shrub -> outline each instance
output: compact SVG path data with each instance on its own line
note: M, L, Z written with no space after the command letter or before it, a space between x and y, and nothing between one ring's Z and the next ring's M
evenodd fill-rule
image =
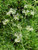
M0 50L38 50L38 1L36 0L0 0Z

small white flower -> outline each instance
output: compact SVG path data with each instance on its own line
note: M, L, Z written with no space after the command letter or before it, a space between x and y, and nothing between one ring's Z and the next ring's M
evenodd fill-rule
M33 31L33 28L31 28L30 31Z
M22 37L22 34L21 33L17 34L17 32L13 35L17 37Z
M29 11L30 10L27 10L27 14Z
M23 10L22 13L25 13L25 10Z
M33 0L35 1L37 0Z
M22 29L21 25L19 24L17 25L18 29Z
M29 14L28 13L31 11L27 10L25 13L25 16Z
M19 35L16 33L13 35L17 37Z
M34 11L31 11L31 15L34 15Z
M8 13L5 15L9 15L10 17L10 12L6 12Z
M15 14L16 13L16 9L14 9L10 8L9 13L8 11L6 15Z
M18 14L17 12L16 16L20 16L19 12Z
M14 18L15 20L19 20L19 18L15 16Z
M9 13L8 11L6 15L10 15L12 12L12 8L10 8Z
M21 39L17 38L16 37L15 42L20 42L20 40Z
M22 38L22 35L21 32L19 36Z
M24 8L27 8L28 6L29 5L25 5Z
M20 14L18 12L15 16L14 14L13 16L15 20L19 20L19 18Z
M25 16L29 13L25 12Z
M15 14L17 9L12 9L13 13L12 11L12 14Z
M26 30L31 31L33 31L33 28L31 26L27 26L26 29Z
M5 25L10 21L7 19L6 18L3 22L2 20L3 24L4 25Z
M20 42L22 39L22 34L20 32L19 34L15 33L14 36L18 37L15 39L15 42Z

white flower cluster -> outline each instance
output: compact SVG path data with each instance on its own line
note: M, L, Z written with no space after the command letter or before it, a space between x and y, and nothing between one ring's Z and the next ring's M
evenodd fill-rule
M19 24L17 25L18 29L20 29L21 31L22 27L20 24Z
M2 21L3 25L5 25L10 22L9 21L8 19L4 19L6 20Z
M33 0L35 1L37 0Z
M31 31L35 30L30 26L28 26L27 25L26 30Z
M19 34L15 33L14 36L18 37L15 39L15 42L21 42L22 36L22 34L20 32Z
M22 13L23 13L27 12L23 9Z
M34 11L30 10L32 11L26 10L24 10L21 12L25 14L25 16L28 15L29 12L32 16L33 15L35 14Z
M28 6L29 5L25 5L24 8L27 8Z
M17 9L14 9L10 8L9 13L8 11L6 15L15 14Z
M26 8L31 8L31 5L25 4L24 6L24 10Z
M34 15L34 11L31 11L31 15Z
M32 8L32 5L24 5L24 9L22 11L23 14L24 12L25 16L28 15L34 15L35 14L34 10L28 10Z
M18 17L14 17L15 20L19 20L19 18Z
M18 14L14 15L13 16L15 20L19 20L19 15L21 14L17 13Z

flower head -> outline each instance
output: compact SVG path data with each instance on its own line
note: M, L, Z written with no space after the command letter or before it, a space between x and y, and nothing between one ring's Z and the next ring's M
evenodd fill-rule
M18 29L22 29L22 26L19 24L17 25Z
M19 20L19 18L18 17L14 17L15 20Z
M19 20L19 13L15 14L17 15L13 15L13 16L15 20Z
M23 10L22 13L25 13L25 10Z
M26 30L31 31L33 31L33 28L31 26L27 26L26 29Z
M27 10L27 14L29 11L30 10Z
M9 13L8 11L6 15L15 14L16 13L16 9L14 9L10 8Z
M17 38L16 37L15 42L20 42L20 40L21 39Z
M22 34L20 32L19 34L15 33L14 36L18 37L15 39L15 42L20 42L22 38Z
M27 8L28 6L29 5L25 5L24 8Z
M2 21L3 25L5 25L10 21L8 19L4 19L6 20Z
M31 15L34 15L34 11L31 11Z

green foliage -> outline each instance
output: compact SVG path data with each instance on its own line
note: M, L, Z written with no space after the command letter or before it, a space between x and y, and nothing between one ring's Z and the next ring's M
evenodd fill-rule
M0 50L38 50L38 1L36 0L0 0Z

